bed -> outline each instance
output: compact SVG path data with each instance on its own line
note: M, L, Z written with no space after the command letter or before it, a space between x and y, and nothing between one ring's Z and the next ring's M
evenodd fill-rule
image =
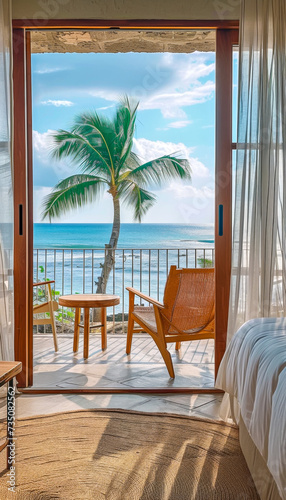
M228 394L231 410L231 416L239 426L240 441L243 452L260 496L264 500L286 500L286 318L261 318L249 321L242 326L235 335L228 346L221 364L216 382L216 386Z

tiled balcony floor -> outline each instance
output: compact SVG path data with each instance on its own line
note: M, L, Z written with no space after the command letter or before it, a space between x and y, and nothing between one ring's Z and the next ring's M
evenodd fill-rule
M99 334L90 334L89 360L83 360L83 338L81 334L78 354L73 354L73 335L58 335L59 351L55 354L51 335L34 334L34 387L57 388L145 388L194 387L202 388L214 387L214 340L205 340L189 342L184 342L179 352L175 352L175 345L169 343L169 349L172 356L176 376L174 380L170 379L166 367L154 342L148 335L140 334L134 335L131 354L127 356L125 352L126 335L112 334L108 335L108 345L106 351L101 351L101 340Z

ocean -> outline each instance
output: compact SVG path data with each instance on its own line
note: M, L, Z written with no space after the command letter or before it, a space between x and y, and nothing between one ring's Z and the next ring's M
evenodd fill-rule
M162 300L166 280L171 264L180 267L203 267L205 258L213 263L214 255L214 225L152 224L122 224L118 246L114 254L114 266L108 282L107 292L119 295L122 303L114 309L114 314L128 313L128 294L126 290L126 286L132 286L153 297ZM77 293L95 293L97 280L104 260L104 245L108 243L111 231L111 224L34 224L34 282L42 281L46 279L55 280L55 289L58 295Z
M130 249L135 248L196 248L213 246L214 242L214 226L210 224L209 225L179 224L123 224L121 226L118 248L126 248ZM109 240L112 224L58 224L36 223L34 226L34 248L42 249L47 248L59 249L60 248L72 248L76 249L86 248L90 249L95 248L103 248Z

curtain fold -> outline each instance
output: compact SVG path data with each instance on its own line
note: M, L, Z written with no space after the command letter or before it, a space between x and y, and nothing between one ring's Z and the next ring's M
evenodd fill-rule
M233 247L228 330L228 344L237 330L247 320L260 317L285 316L286 310L286 169L286 6L285 0L243 0L240 27L238 103L238 112L235 201L233 232ZM223 361L216 380L219 387L223 378L224 366Z
M286 311L285 239L286 221L286 98L286 2L282 0L254 0L243 3L240 38L238 131L237 146L235 208L234 213L232 271L229 316L228 342L244 321L257 317L284 316Z
M0 200L1 204L0 209L0 360L14 360L13 325L14 308L13 301L13 183L12 160L11 123L11 47L12 40L11 31L11 5L10 0L0 0Z

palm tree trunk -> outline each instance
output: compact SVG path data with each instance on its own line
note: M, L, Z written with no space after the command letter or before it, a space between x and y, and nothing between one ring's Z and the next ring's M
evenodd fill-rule
M98 279L97 284L97 288L96 293L106 293L106 289L111 270L112 270L114 262L114 251L117 247L118 240L120 231L120 203L118 198L116 194L113 197L114 216L111 236L108 245L105 245L105 258L104 263L102 266L102 270L101 275Z

